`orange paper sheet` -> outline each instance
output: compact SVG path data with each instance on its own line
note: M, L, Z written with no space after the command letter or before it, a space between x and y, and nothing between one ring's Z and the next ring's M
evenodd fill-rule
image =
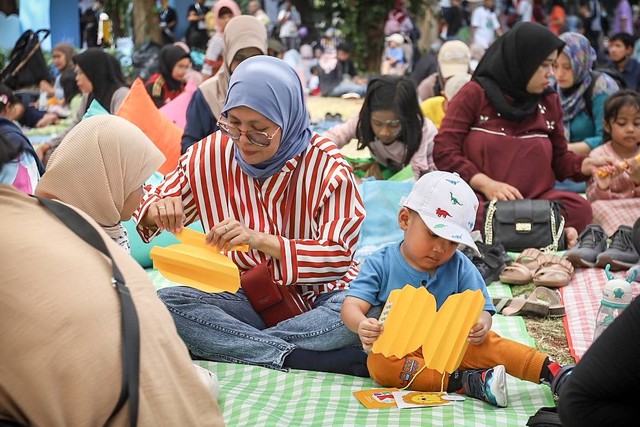
M468 345L467 338L470 330L477 322L485 303L485 298L480 290L473 291L469 290L449 297L436 313L436 300L424 287L416 288L408 285L403 288L392 291L384 308L381 319L384 323L384 330L372 347L373 352L382 354L386 357L394 356L400 358L422 347L422 351L426 366L441 373L455 371L459 365Z

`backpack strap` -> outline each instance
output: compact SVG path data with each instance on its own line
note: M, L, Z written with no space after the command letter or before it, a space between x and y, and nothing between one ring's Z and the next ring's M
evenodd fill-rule
M587 89L584 94L585 106L585 110L590 119L593 120L594 116L593 115L593 94L595 86L596 80L600 77L601 73L597 71L593 70L590 72L592 79Z

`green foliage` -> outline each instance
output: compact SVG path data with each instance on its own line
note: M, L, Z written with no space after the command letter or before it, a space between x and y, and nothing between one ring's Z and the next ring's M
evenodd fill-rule
M0 70L4 69L4 68L8 63L10 54L10 50L0 48Z
M344 22L341 27L345 40L352 44L354 48L353 58L360 72L370 73L379 71L381 57L384 46L384 25L389 12L393 9L395 0L349 0L345 6ZM423 15L428 3L423 0L411 0L406 2L408 11L414 19Z
M342 29L345 39L354 46L353 58L360 71L372 71L375 69L376 60L381 54L384 35L383 29L387 14L393 6L394 0L385 0L381 1L371 0L353 0L347 3Z

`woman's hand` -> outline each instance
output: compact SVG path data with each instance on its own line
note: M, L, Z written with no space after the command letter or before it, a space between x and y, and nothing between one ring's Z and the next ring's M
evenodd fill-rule
M494 180L483 174L477 174L471 178L470 183L471 187L480 192L484 195L486 200L512 200L523 199L523 197L517 188L506 183Z
M479 320L472 328L469 333L468 340L471 344L478 345L483 343L485 339L487 334L490 330L492 325L492 318L490 313L486 311L483 311L480 316Z
M365 350L370 350L373 344L383 331L383 326L379 323L377 319L372 318L368 318L361 321L358 326L358 334L361 341Z
M59 122L59 118L56 114L52 113L47 113L37 122L36 127L40 128L41 127L45 127Z
M256 249L259 233L248 228L237 220L227 218L210 229L205 239L206 243L216 246L220 251L228 251L237 246L247 244L251 249Z
M149 226L153 223L161 230L167 230L173 233L179 232L182 230L185 218L181 197L166 197L151 204L148 209L143 222L144 226Z
M618 169L618 165L616 164L614 159L609 156L599 156L597 157L586 157L583 161L581 165L581 172L583 175L590 176L595 173L599 169L603 168L607 169L607 167L612 168L612 170Z

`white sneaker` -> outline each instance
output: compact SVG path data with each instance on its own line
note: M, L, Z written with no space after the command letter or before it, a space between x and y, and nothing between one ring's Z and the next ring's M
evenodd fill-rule
M193 365L197 372L199 377L205 385L211 392L214 397L217 401L220 390L220 385L216 375L208 370L194 363Z
M463 383L464 391L467 396L476 398L484 401L494 406L501 407L507 407L508 401L506 383L506 368L502 365L498 365L493 368L488 369L468 370L463 371Z

